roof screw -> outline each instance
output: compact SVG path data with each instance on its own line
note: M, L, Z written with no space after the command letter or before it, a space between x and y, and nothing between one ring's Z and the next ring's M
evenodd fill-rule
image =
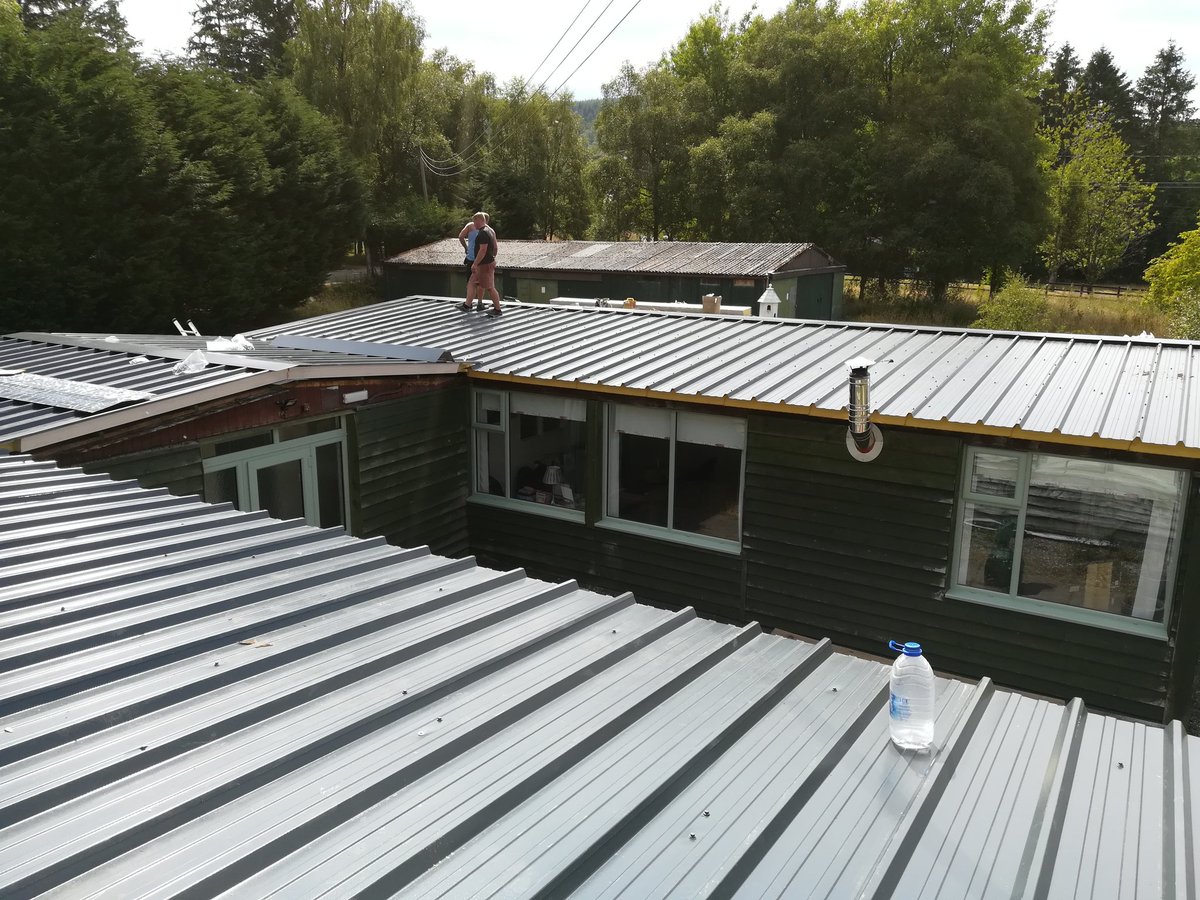
M407 695L408 693L408 691L406 690L402 690L402 695Z
M704 818L705 817L710 817L710 811L706 809L703 813Z
M437 717L437 722L441 723L443 720L441 716Z
M838 688L837 686L833 686L831 689L832 692L838 692Z
M696 834L692 832L689 836L689 839L694 841L695 839L696 841Z
M612 634L616 634L617 633L617 629L613 628L615 629L612 629Z
M1118 762L1117 764L1117 768L1120 769L1124 769L1124 763L1122 762Z
M214 667L219 667L219 662L215 662L214 665Z
M423 730L419 730L418 732L418 736L425 736L426 732Z

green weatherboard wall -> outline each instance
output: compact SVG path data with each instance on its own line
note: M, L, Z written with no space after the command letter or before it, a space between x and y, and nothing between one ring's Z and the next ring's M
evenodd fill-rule
M586 586L610 592L632 591L639 601L671 607L694 606L701 614L737 622L756 621L883 656L889 639L922 641L936 669L973 678L988 675L1001 684L1063 698L1080 696L1093 707L1158 720L1186 699L1184 690L1168 697L1175 643L945 597L963 442L959 436L888 428L883 454L873 463L855 462L845 450L845 425L782 416L754 415L749 420L741 554L731 554L480 503L467 505L472 550L488 565L523 566L535 576L553 579L575 578ZM1181 571L1174 609L1177 616L1194 592L1195 573ZM602 496L598 485L601 436L595 427L589 455L598 472L589 496ZM1193 669L1181 663L1175 678L1187 677ZM1181 634L1190 635L1196 624L1185 622ZM1190 527L1184 537L1194 543L1195 527Z
M399 546L429 545L433 552L452 556L463 555L467 548L465 501L469 483L467 411L469 393L465 385L363 407L352 418L350 458L358 461L352 469L351 496L356 498L356 533L364 537L381 536Z

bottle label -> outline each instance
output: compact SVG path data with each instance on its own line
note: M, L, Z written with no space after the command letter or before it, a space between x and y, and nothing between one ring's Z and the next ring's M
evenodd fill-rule
M898 696L890 692L890 703L889 707L890 717L894 720L908 720L911 716L908 698Z

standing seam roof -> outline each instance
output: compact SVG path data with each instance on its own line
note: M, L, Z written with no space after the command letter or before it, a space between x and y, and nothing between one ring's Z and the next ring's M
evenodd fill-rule
M980 684L938 679L936 748L927 754L898 751L887 737L887 665L812 644L638 605L627 595L611 597L441 557L250 514L0 453L0 895L338 897L905 897L944 898L1195 896L1198 741L1180 728L1125 721Z
M595 242L573 241L555 242L508 240L501 238L497 264L500 270L543 272L618 272L667 275L708 275L722 277L764 277L777 271L805 271L788 268L788 264L808 250L820 255L822 269L838 266L825 252L809 243L711 243L664 241L658 242ZM402 267L462 268L463 250L457 239L444 239L399 254L388 259L386 263Z
M1193 342L1147 338L1044 334L652 312L510 303L500 320L460 312L439 298L413 297L266 329L256 335L296 334L448 348L455 358L471 362L476 375L708 402L835 417L846 414L846 361L862 354L872 358L872 415L881 423L937 427L1197 457L1200 453L1200 409L1193 403L1200 366Z

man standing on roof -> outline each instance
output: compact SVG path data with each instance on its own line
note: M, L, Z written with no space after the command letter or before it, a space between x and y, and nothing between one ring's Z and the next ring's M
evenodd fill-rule
M473 277L472 267L476 254L476 242L478 230L473 217L465 224L458 237L465 254L464 264L468 286L466 302L463 306L468 312L475 297L473 293L471 282ZM491 220L485 212L484 219L485 224ZM480 309L482 309L482 298L480 298Z
M495 286L495 265L498 248L498 242L494 230L487 224L488 220L487 213L477 212L473 218L476 229L476 250L475 259L472 265L472 280L468 285L468 299L463 308L469 311L471 302L476 292L481 299L484 291L490 292L494 308L488 311L488 315L494 317L502 314L499 294Z

